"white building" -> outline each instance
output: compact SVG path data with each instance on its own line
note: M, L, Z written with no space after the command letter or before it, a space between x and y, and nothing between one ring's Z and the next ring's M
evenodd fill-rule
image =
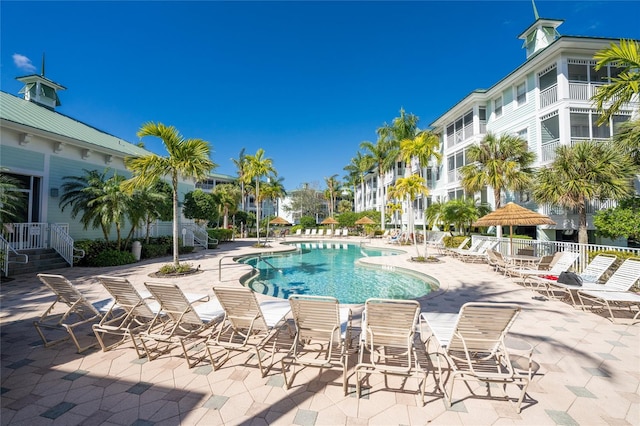
M481 141L488 131L497 135L508 133L517 135L527 140L531 151L536 153L536 168L553 162L556 148L561 145L569 145L580 140L608 139L616 132L620 124L630 119L638 110L638 98L612 118L608 126L596 126L598 116L590 99L599 86L607 83L620 72L616 67L608 66L595 71L594 53L620 41L615 39L559 35L557 29L564 21L539 18L518 37L524 40L526 61L487 90L475 90L431 123L432 130L441 137L440 150L443 160L439 166L432 164L425 169L430 195L426 201L417 200L414 211L416 225L421 227L425 208L433 200L445 201L464 197L458 170L467 163L466 152L468 147ZM503 203L512 201L551 216L557 224L546 229L538 228L537 238L547 240L572 239L578 228L578 216L573 212L547 206L537 206L531 201L528 192L503 194ZM357 210L380 208L384 203L379 200L376 174L368 175L365 187L365 206L358 205ZM399 162L394 169L386 175L383 184L389 186L405 173ZM493 206L492 190L488 188L475 196ZM588 229L593 230L593 212L609 206L589 205ZM360 194L356 194L356 200L360 200Z

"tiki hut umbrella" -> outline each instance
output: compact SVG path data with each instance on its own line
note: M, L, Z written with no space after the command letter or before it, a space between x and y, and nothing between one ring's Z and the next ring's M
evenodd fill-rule
M513 246L512 242L513 230L513 226L530 226L546 224L555 225L555 222L548 217L511 202L504 206L484 216L476 221L473 226L510 226L510 251L513 256Z
M333 233L334 228L334 225L339 223L337 220L332 217L327 217L320 223L324 225L329 224L331 225L331 229Z
M375 221L366 216L363 216L363 217L355 221L355 224L360 225L371 225L376 223Z
M270 221L269 224L276 225L290 225L290 222L289 222L285 219L279 216Z

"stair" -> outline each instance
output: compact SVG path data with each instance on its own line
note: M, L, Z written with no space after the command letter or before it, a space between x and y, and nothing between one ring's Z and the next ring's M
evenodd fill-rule
M9 270L7 276L12 277L18 275L30 274L57 269L69 267L69 265L54 249L35 249L33 250L22 250L18 252L21 254L26 254L28 257L28 263L13 263L17 261L22 261L23 257L16 257L14 253L9 256Z

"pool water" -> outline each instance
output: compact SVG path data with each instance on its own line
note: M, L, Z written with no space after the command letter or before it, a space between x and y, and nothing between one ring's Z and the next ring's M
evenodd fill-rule
M399 253L393 250L363 248L356 244L322 243L292 243L299 250L295 252L243 257L239 262L249 264L259 272L250 278L243 280L242 284L259 293L285 299L294 294L324 295L336 297L341 304L362 304L369 298L411 299L424 296L438 286L436 279L427 275L391 266L368 265L357 261L362 257L383 256L393 256Z

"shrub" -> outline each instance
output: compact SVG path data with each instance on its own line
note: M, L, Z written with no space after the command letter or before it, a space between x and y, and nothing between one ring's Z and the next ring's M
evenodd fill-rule
M145 259L159 257L164 256L168 254L172 247L170 244L146 244L142 243L142 252L141 257Z
M458 247L461 242L466 238L468 238L469 237L461 236L445 236L444 241L445 247L449 248L453 248ZM468 247L469 243L467 243Z
M231 241L231 240L233 236L233 230L231 229L218 228L214 228L212 229L208 229L207 231L210 238L212 238L216 239L220 242L227 241Z
M173 264L166 264L162 266L158 271L162 274L172 274L189 272L193 269L192 264L188 263L179 263L177 266Z
M116 266L130 264L136 262L135 256L131 253L126 251L120 251L110 249L112 250L106 250L100 253L93 258L89 266L101 267L106 266Z
M301 226L306 229L307 228L312 228L316 227L316 220L314 217L310 216L302 216L300 219L300 226Z
M179 251L178 249L179 254L185 254L192 253L194 249L194 246L179 246Z

